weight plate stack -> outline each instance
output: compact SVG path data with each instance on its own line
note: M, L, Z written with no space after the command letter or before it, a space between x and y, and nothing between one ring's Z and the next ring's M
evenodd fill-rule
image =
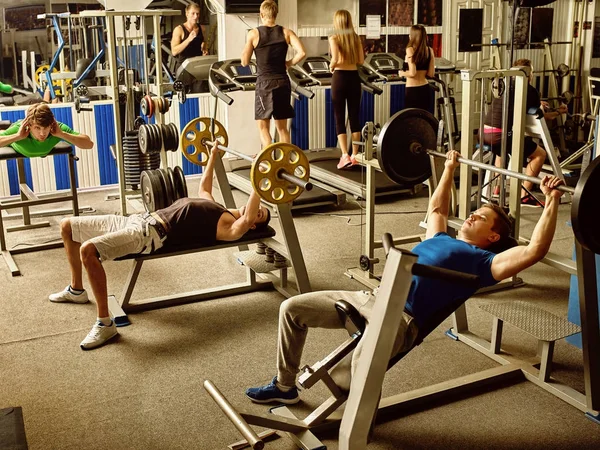
M155 169L160 166L160 154L156 153L152 154L142 154L139 147L138 130L126 131L123 140L123 153L124 161L125 183L135 190L138 189L141 172L145 170Z
M140 125L138 139L139 137L139 145L140 151L144 154L156 154L160 153L161 148L163 139L160 126L159 125L153 124Z

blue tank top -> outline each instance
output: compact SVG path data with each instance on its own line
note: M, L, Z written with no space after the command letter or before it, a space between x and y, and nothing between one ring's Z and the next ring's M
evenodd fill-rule
M454 238L445 233L439 232L434 237L421 242L411 251L419 256L417 263L445 268L480 276L480 288L496 284L498 281L493 278L491 271L491 265L495 254ZM468 300L478 289L455 283L416 276L414 275L405 308L407 312L413 316L418 326L422 326L427 323L429 318L433 316L447 305L461 299Z

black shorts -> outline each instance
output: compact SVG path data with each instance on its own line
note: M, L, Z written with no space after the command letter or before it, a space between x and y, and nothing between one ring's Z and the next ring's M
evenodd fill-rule
M490 133L484 133L484 144L489 145L492 152L497 156L501 156L502 134L501 132L492 132ZM529 158L537 148L537 145L531 136L525 136L524 138L523 159L522 163L525 167ZM506 147L507 155L510 155L512 150L512 133L509 131L507 138Z
M280 79L257 80L255 92L255 120L275 118L276 120L294 118L294 111L291 105L291 87L289 79Z

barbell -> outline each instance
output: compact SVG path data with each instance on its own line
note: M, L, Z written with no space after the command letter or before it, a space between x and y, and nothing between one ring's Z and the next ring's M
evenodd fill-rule
M204 166L208 162L210 149L216 142L219 149L251 162L250 177L251 184L259 196L266 201L273 204L279 204L291 202L295 199L305 190L310 191L313 186L309 179L309 162L303 151L295 145L287 143L274 143L266 147L254 158L248 155L227 147L228 137L226 130L217 120L205 117L199 117L189 122L181 132L180 143L181 149L186 159L196 165Z
M374 137L375 148L381 169L391 180L399 184L411 187L427 180L432 174L430 156L446 158L446 154L432 149L437 148L437 134L439 123L435 117L425 110L410 108L395 113L383 126L379 135ZM596 197L600 189L600 158L595 158L581 176L575 188L562 185L556 189L573 194L571 220L575 236L582 245L595 253L600 253L600 229L594 216ZM541 184L542 179L465 158L459 157L458 162L536 184Z

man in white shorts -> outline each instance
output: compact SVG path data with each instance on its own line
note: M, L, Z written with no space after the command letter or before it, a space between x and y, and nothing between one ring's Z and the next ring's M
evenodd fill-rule
M199 198L184 198L163 209L150 213L132 215L128 217L110 215L64 218L61 223L61 233L71 272L71 283L63 291L49 296L51 302L87 303L89 299L87 293L83 287L82 264L85 268L97 306L97 320L89 333L79 346L84 350L96 348L118 334L114 322L109 316L106 274L102 262L130 254L150 253L162 247L166 240L170 246L185 245L211 245L218 241L232 241L240 239L248 230L267 227L270 217L270 211L260 205L260 198L253 191L246 205L239 209L227 209L216 202L211 194L215 160L220 151L213 147L199 187Z

